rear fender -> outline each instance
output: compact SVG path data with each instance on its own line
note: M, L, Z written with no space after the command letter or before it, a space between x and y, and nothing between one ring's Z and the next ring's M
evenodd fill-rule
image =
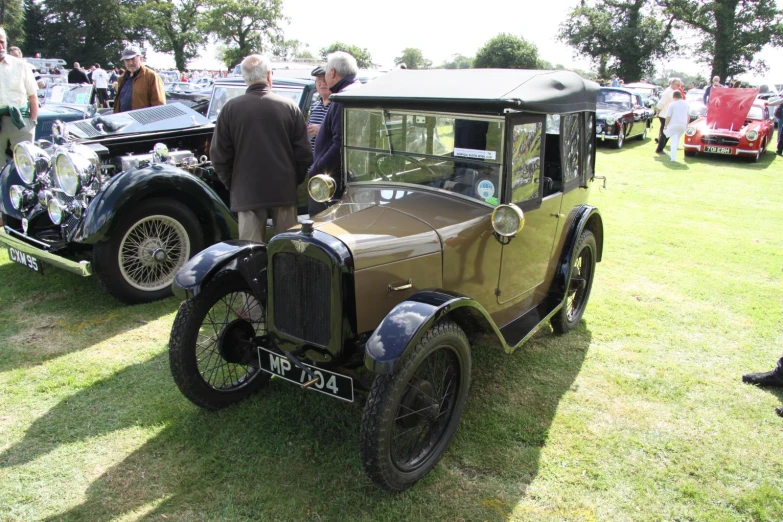
M182 300L191 298L199 294L208 283L219 273L227 271L236 271L246 280L254 294L262 298L265 303L267 278L266 271L268 258L266 244L243 240L233 240L213 245L202 251L189 260L176 274L172 287L173 293Z
M602 218L598 209L588 205L583 205L576 210L576 215L572 222L567 234L562 253L550 290L549 297L554 297L562 302L566 296L566 288L569 278L574 250L584 230L590 230L595 237L597 250L596 255L596 261L600 262L602 258L603 242L604 238Z
M508 348L501 333L484 308L477 302L467 297L443 291L430 290L418 292L393 308L369 338L365 346L365 366L374 373L385 374L393 373L401 362L415 347L433 325L445 317L453 318L461 327L471 333L475 331L492 331L504 349Z

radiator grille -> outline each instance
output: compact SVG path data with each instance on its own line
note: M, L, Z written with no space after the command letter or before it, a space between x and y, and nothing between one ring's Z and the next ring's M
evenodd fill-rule
M84 121L80 121L72 122L73 125L81 131L86 134L87 137L94 137L102 135L97 129L95 129L89 121Z
M316 259L303 255L282 252L274 255L272 266L273 271L274 311L275 328L280 332L319 346L326 346L330 339L330 314L331 292L330 270L326 264Z
M127 112L126 114L138 122L145 125L181 116L185 114L181 109L171 105L164 105L146 109L136 111Z
M735 146L739 144L739 140L737 138L718 136L702 136L702 143L707 144L714 145L718 145Z

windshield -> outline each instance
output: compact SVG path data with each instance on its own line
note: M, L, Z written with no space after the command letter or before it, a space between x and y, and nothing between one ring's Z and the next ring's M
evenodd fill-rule
M626 110L632 108L632 98L630 94L618 91L604 90L600 90L598 97L598 103L607 106L618 109L622 109Z
M686 96L686 101L696 101L703 102L705 91L698 89L687 91Z
M761 107L756 106L752 106L748 114L748 119L758 120L762 120L763 118L763 111Z
M220 111L227 101L246 93L247 85L238 83L235 85L224 85L214 86L207 115L207 118L211 121L215 121L219 115ZM295 87L284 85L273 85L272 92L290 99L294 101L297 106L301 106L301 100L304 89L301 87Z
M423 186L451 192L496 206L500 198L500 174L502 167L504 123L501 119L456 115L356 109L348 109L345 113L345 155L349 182L376 182Z
M44 100L49 103L64 103L89 105L92 93L92 86L88 84L54 84L44 90Z

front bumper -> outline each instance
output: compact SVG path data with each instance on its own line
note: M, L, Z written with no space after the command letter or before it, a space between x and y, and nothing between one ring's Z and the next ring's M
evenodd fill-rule
M5 225L0 231L0 244L13 248L23 253L31 255L48 264L69 272L85 277L92 275L91 263L88 261L73 261L55 254L48 250L48 245L33 238L27 237Z
M750 155L754 156L759 154L759 150L745 149L741 149L734 146L727 146L715 145L719 147L724 147L733 149L733 152L730 154L724 154L709 152L704 151L704 145L695 145L685 143L687 144L683 144L684 149L693 151L726 156Z

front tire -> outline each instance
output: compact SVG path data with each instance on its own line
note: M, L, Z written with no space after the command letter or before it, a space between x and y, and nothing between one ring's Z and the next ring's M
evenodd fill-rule
M203 249L203 234L197 218L187 207L176 201L161 199L152 199L141 203L121 218L111 238L95 246L93 257L96 275L108 292L121 301L130 304L159 300L171 295L171 285L177 272L191 256Z
M196 296L182 303L172 327L169 345L170 366L173 378L183 395L196 405L209 410L216 410L229 406L250 396L268 383L271 376L257 368L257 352L251 344L247 344L253 337L266 334L266 314L260 297L254 296L245 280L237 272L226 272L217 276Z
M597 250L595 238L591 231L585 230L582 234L573 252L571 268L566 293L566 300L562 307L552 318L550 322L556 334L564 334L574 329L579 323L586 308L592 286L596 263L596 254Z
M644 141L647 139L648 127L645 123L643 133L638 137L640 141Z
M464 332L456 323L446 320L433 327L392 374L376 376L363 413L360 440L361 456L366 473L375 485L388 491L398 492L411 487L438 463L456 430L466 403L470 381L471 359L470 346Z
M625 131L624 126L621 126L619 131L617 140L615 142L615 148L620 150L623 146L625 138Z

